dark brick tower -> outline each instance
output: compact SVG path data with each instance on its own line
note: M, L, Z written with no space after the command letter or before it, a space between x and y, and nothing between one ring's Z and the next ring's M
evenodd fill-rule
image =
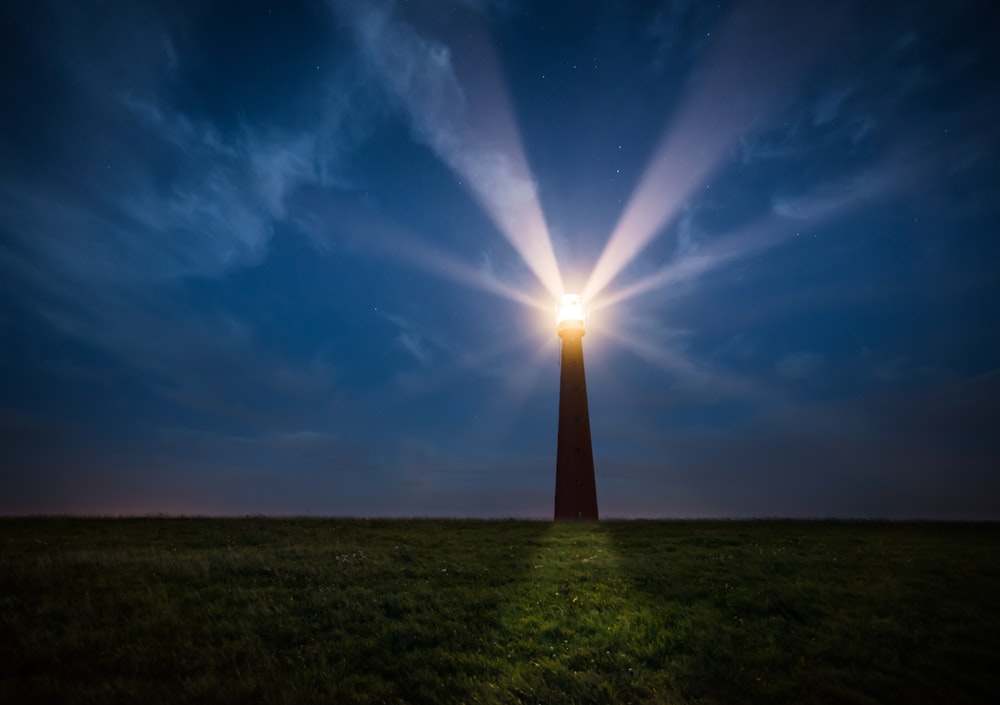
M555 520L570 519L598 520L596 488L582 345L582 338L585 333L584 314L579 295L566 295L562 299L558 317L558 334L562 340L555 499L554 516Z

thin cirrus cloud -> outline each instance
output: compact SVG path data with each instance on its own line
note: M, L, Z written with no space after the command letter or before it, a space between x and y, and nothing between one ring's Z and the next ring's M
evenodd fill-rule
M433 363L433 356L429 345L413 323L404 317L387 313L384 317L398 329L395 340L399 347L404 350L422 366L427 367Z
M344 163L362 138L369 105L349 71L329 73L325 88L310 98L312 120L289 127L271 121L268 127L249 122L222 126L203 105L200 113L179 101L194 65L171 36L167 21L152 9L131 9L88 32L64 29L65 38L46 53L32 88L40 97L59 90L59 110L47 113L44 129L27 130L10 149L20 178L10 176L0 184L0 213L8 231L7 242L0 250L0 265L32 287L57 295L47 280L58 279L78 287L127 286L130 291L149 293L163 282L190 277L217 277L263 260L278 225L290 217L289 204L301 186L337 187L343 184ZM37 26L61 26L63 14L42 12ZM109 42L109 36L126 26L129 41Z
M158 194L136 173L137 186L132 192L108 197L105 214L66 204L59 193L43 192L6 202L5 221L19 224L16 235L31 233L0 258L7 275L31 292L23 303L55 330L107 352L148 376L154 390L165 398L248 424L263 426L275 415L261 412L259 402L268 397L273 410L279 399L296 397L301 386L292 378L303 373L278 359L267 359L243 324L229 314L210 310L193 312L172 298L171 283L190 276L217 277L261 260L273 234L274 217L241 192L251 176L218 155L189 162L190 175L169 194ZM305 384L312 389L329 388L325 374ZM248 398L244 380L254 378L258 399ZM244 368L237 374L232 361ZM207 172L198 175L198 164Z
M143 387L170 401L252 427L301 423L306 412L291 407L311 408L331 389L337 374L322 353L293 357L266 348L238 306L194 309L179 294L187 282L217 280L263 261L280 226L291 218L290 205L302 186L341 186L342 163L358 140L356 113L365 111L363 100L353 101L355 83L332 75L330 90L316 99L320 116L303 127L221 127L209 116L180 108L171 84L184 68L184 57L156 17L146 16L133 29L136 36L159 37L158 41L121 43L108 52L100 50L101 36L78 33L48 54L50 80L72 86L44 131L29 132L25 148L32 156L8 171L0 186L0 216L5 234L0 244L0 273L5 289L17 292L18 307L63 336L109 354L138 373Z
M775 370L779 376L787 380L796 381L808 379L821 371L824 365L825 359L822 354L810 352L790 353L779 358L775 364Z

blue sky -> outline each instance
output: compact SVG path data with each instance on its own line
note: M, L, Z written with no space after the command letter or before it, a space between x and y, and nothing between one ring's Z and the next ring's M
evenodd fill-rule
M585 348L599 501L603 517L791 516L1000 518L1000 262L996 48L999 14L990 2L641 2L599 3L463 0L256 2L58 2L17 3L0 11L0 350L0 513L306 514L384 516L550 516L554 485L558 368L555 296L583 291L591 307Z

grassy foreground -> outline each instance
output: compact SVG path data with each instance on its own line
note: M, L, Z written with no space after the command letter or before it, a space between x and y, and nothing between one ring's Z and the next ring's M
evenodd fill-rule
M1000 697L1000 525L842 522L616 522L556 524L518 521L199 519L0 519L0 702L624 703L997 703Z

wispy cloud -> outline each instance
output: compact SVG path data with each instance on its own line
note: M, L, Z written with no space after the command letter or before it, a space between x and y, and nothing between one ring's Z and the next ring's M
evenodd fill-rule
M414 318L393 313L384 313L383 317L398 329L394 339L399 347L405 351L424 367L429 367L443 356L454 357L454 343L438 331L422 326Z
M808 379L821 371L825 363L825 356L821 354L812 352L797 352L781 356L775 363L775 369L778 375L786 380L797 381Z
M419 362L424 366L428 366L431 362L431 357L429 352L422 339L418 336L410 332L402 331L396 337L396 341Z
M217 277L260 262L266 255L277 225L289 220L289 205L302 186L337 187L344 181L345 163L366 133L370 106L364 88L348 68L329 71L324 86L309 98L309 119L285 126L279 121L226 121L198 104L182 103L183 88L191 79L186 45L175 40L170 24L154 10L131 8L102 25L71 33L47 53L49 80L67 87L58 111L49 114L46 129L18 139L25 142L25 163L6 170L0 185L0 222L6 233L0 258L23 276L67 280L87 289L115 282L146 291L165 282L187 277ZM49 9L53 27L67 20L58 10ZM108 43L108 35L119 30L131 40Z
M5 295L16 295L17 308L67 339L114 357L161 398L220 419L256 427L283 427L329 401L337 375L327 350L279 352L259 338L253 313L238 303L195 309L183 293L193 281L217 281L265 261L279 228L291 229L308 219L296 197L304 188L327 189L341 187L352 151L365 136L366 92L347 70L330 74L298 124L227 122L200 106L179 101L188 60L184 43L175 41L165 22L153 12L130 11L109 20L110 27L77 32L47 53L47 69L66 90L58 111L49 113L46 129L24 137L31 158L23 164L9 164L0 178L0 278ZM127 24L130 41L102 45L115 22Z
M885 164L853 174L841 179L828 181L809 191L794 195L775 195L772 200L772 206L775 213L785 218L798 221L822 221L869 204L904 186L906 175L899 173L895 164Z
M710 36L711 23L710 14L717 8L690 0L671 0L658 6L646 26L646 34L653 41L651 66L654 72L660 73L687 61L699 51Z

